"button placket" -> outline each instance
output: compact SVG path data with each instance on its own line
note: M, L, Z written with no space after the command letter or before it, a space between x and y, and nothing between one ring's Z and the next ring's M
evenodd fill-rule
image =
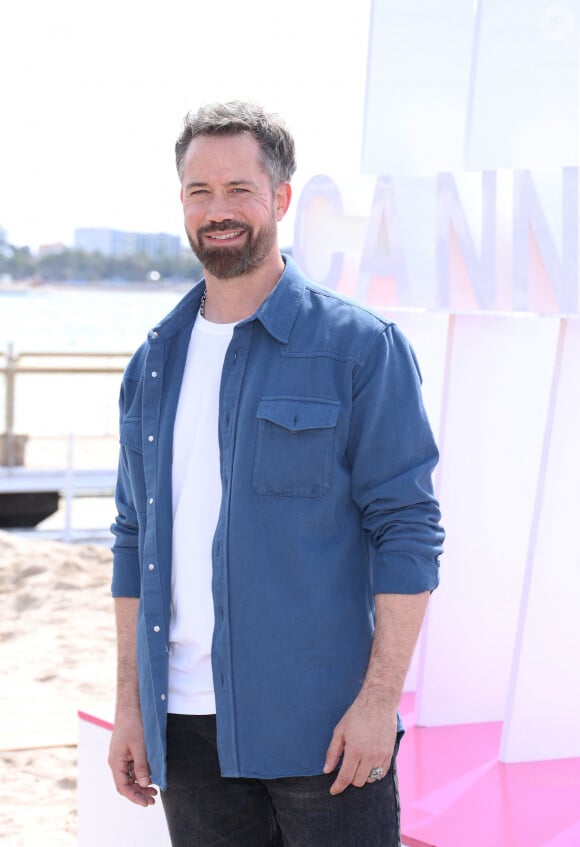
M157 380L144 387L143 419L144 437L145 445L151 446L154 450L144 452L144 466L146 482L148 491L147 504L151 509L155 504L155 499L153 495L155 490L157 446L157 434L161 381ZM147 358L147 372L153 380L160 374L163 351L160 345L152 343ZM157 330L151 330L149 338L156 339L160 336ZM154 571L156 567L149 567L149 571Z
M242 331L235 330L236 349L228 351L224 365L220 390L220 433L222 456L222 468L223 500L217 531L218 535L213 549L214 561L217 636L215 655L215 672L218 683L216 690L217 700L232 724L231 740L227 745L229 749L223 751L226 759L232 762L232 767L237 768L236 728L237 720L234 702L234 688L232 654L232 636L229 612L228 578L229 566L229 540L227 536L234 462L234 433L247 357L249 349L251 328L245 327Z

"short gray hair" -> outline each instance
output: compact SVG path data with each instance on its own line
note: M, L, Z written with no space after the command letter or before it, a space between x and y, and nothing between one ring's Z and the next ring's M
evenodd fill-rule
M185 155L191 141L198 136L231 135L247 132L253 136L260 146L264 171L270 176L274 191L280 184L290 181L296 169L294 140L282 118L274 113L268 113L260 106L252 102L236 100L224 103L216 103L203 106L196 112L189 112L184 119L183 129L175 145L176 163L179 179L183 178Z

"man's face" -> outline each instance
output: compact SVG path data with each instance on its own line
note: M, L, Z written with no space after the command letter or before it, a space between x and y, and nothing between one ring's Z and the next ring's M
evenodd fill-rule
M230 136L197 136L190 144L185 157L181 196L184 210L185 226L190 245L207 272L220 279L230 279L250 273L260 267L272 252L277 252L277 223L283 216L287 207L287 184L273 192L270 178L263 169L260 160L260 147L256 140L246 132Z

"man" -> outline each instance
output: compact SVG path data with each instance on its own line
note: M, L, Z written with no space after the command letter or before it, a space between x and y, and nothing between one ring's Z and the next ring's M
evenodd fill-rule
M126 369L121 396L121 453L117 493L113 579L119 646L117 709L109 760L118 792L139 805L150 805L159 784L173 845L336 847L400 844L395 758L400 732L396 707L430 592L436 587L443 534L429 477L438 457L421 401L419 372L409 345L393 324L307 281L290 258L280 255L276 227L290 206L295 144L281 120L253 104L237 102L206 107L188 116L175 148L187 234L206 276L152 332Z

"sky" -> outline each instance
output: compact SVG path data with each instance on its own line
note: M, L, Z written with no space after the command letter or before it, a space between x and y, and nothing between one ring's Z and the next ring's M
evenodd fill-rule
M7 231L9 242L20 246L72 241L75 227L110 227L134 231L183 233L173 149L185 112L211 100L239 98L252 99L283 115L293 132L297 146L298 169L294 182L295 201L304 183L317 172L346 178L359 175L371 0L336 5L332 0L225 0L215 3L174 0L99 0L9 0L3 8L0 59L0 227ZM292 214L280 231L282 244L291 242Z

